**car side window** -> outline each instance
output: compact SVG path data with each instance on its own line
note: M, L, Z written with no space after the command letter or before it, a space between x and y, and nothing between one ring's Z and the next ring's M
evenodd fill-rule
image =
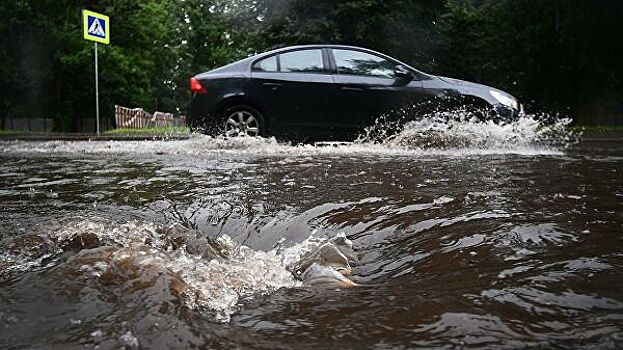
M253 65L253 71L266 72L278 72L277 57L276 55L264 59L257 62Z
M322 51L318 49L313 49L311 50L302 50L289 52L281 54L279 56L281 72L315 73L324 73L324 67L322 55Z
M378 56L359 51L337 49L333 49L338 74L343 74L371 76L386 78L395 78L394 72L395 64L385 59Z

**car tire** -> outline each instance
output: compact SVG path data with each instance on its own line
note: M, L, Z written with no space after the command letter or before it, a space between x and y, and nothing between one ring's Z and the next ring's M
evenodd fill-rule
M247 105L239 105L227 108L220 114L221 128L222 134L226 137L232 137L247 136L254 137L266 135L265 128L264 119L261 113L257 110Z

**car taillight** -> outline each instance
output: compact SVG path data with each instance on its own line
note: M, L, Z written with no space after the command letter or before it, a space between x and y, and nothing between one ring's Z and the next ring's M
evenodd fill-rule
M207 90L202 86L198 79L197 79L193 77L190 81L191 88L191 92L193 93L200 94L207 94Z

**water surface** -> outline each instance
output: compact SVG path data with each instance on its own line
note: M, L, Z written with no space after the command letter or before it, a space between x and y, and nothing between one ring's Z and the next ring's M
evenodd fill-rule
M256 139L222 140L197 135L183 141L84 142L1 142L0 160L0 347L6 349L39 348L142 348L146 349L197 348L362 348L395 349L419 347L438 348L619 348L623 341L623 143L552 138L547 129L527 120L509 126L458 124L423 134L419 125L390 140L333 146L295 145ZM353 242L358 258L351 279L362 286L346 289L305 288L287 269L307 250L343 232ZM201 254L203 238L214 240L227 259L215 259Z

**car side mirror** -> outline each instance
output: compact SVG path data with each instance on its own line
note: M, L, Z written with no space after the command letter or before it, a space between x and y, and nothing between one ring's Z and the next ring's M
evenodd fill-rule
M394 73L397 78L405 78L412 79L413 77L409 69L402 65L397 65L394 70Z

